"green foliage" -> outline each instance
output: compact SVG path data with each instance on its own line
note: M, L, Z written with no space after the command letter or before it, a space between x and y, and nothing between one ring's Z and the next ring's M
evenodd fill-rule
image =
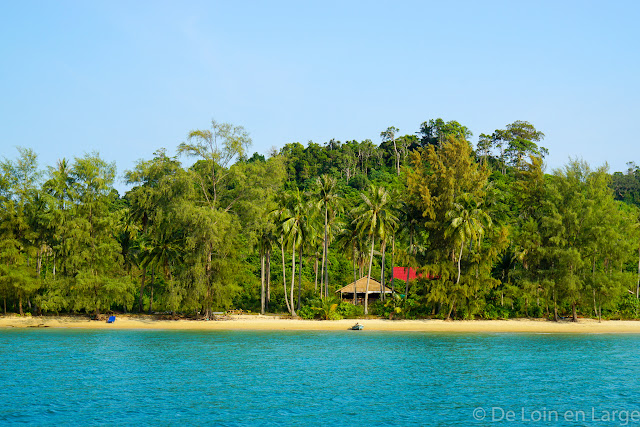
M354 305L347 302L342 301L337 305L336 311L340 317L345 318L358 318L364 316L364 307L360 305Z
M460 140L467 140L472 136L472 132L466 127L454 120L447 122L440 118L423 122L420 127L421 142L423 147L432 146L438 146L447 141L447 139L451 137Z
M626 294L620 300L618 304L617 310L621 317L627 319L638 319L640 316L640 301L634 295Z
M305 305L300 308L297 312L297 314L300 318L310 320L320 316L318 310L315 310L313 306Z
M313 307L320 315L323 320L338 320L342 318L337 309L340 302L338 298L333 297L331 298L325 298L317 302L317 305Z
M134 187L121 199L113 187L116 168L93 153L69 161L63 158L43 174L32 150L19 148L16 159L0 161L0 297L10 311L41 313L75 312L96 313L113 310L160 311L208 314L233 307L255 310L295 312L299 294L305 304L297 313L304 318L358 317L368 309L334 299L335 290L368 274L389 284L392 266L412 266L424 276L408 283L396 277L396 295L374 305L371 310L384 318L486 318L591 316L597 318L636 318L638 314L640 223L639 168L632 162L626 172L610 175L605 167L593 170L584 162L572 161L564 168L545 175L542 162L547 150L537 145L545 136L527 121L517 121L488 134L481 134L474 153L469 142L471 131L458 122L438 119L423 122L418 132L402 135L393 125L382 132L379 147L370 140L300 144L292 143L266 157L257 153L247 158L251 139L242 127L212 121L210 129L191 131L177 151L196 160L189 168L161 149L125 173L126 182Z
M487 320L506 319L510 318L510 312L508 308L504 306L495 306L491 303L487 303L483 308L482 317Z

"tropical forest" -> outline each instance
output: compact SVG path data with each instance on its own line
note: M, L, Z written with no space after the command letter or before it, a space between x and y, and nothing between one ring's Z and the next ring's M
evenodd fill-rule
M289 143L264 155L251 152L251 137L243 127L215 121L189 133L169 151L161 147L130 170L120 172L97 153L86 153L72 159L60 158L55 165L40 166L36 152L24 147L3 154L0 171L0 311L27 316L74 314L97 316L107 313L160 313L167 316L206 319L230 309L306 318L336 319L346 317L377 316L392 319L494 319L517 318L576 319L580 317L616 319L640 317L640 167L631 161L626 171L611 173L606 165L592 166L576 157L557 170L546 170L543 133L525 120L477 136L459 122L431 118L405 134L395 127L382 128L378 140ZM365 277L369 288L382 285L392 290L377 299L353 303L336 291ZM415 279L397 275L395 267L417 272ZM124 182L129 190L119 195L116 184Z

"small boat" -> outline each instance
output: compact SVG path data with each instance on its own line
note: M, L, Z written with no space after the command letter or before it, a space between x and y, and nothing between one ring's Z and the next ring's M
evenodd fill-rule
M361 330L365 327L364 326L358 323L355 324L355 325L350 328L350 330Z
M107 323L114 323L116 319L116 316L112 316L114 315L111 316L108 318Z

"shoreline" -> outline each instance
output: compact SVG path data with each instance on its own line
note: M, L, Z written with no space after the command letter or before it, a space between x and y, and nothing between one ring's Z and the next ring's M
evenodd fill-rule
M478 320L462 320L448 321L436 319L418 320L352 319L331 321L282 318L274 316L250 315L232 315L226 320L207 321L182 319L174 320L161 320L151 316L137 315L117 315L115 323L109 324L104 321L94 321L82 316L60 316L22 317L15 315L0 316L0 330L18 328L88 329L147 330L184 330L201 331L205 330L306 331L345 331L357 322L364 325L364 331L432 332L501 333L505 332L520 333L573 333L584 334L621 333L640 334L640 321L628 320L607 320L600 322L594 319L579 319L577 323L566 321L556 322L540 319Z

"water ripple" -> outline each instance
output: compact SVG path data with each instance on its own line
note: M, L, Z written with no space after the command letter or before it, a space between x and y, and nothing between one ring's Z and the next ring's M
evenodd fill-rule
M148 331L1 330L0 341L0 423L4 425L27 424L33 425L72 424L94 425L179 424L236 426L249 425L316 425L339 426L364 425L484 425L471 415L474 408L535 411L544 408L555 410L636 410L636 381L640 368L635 361L640 336L630 335L457 334L346 332Z

